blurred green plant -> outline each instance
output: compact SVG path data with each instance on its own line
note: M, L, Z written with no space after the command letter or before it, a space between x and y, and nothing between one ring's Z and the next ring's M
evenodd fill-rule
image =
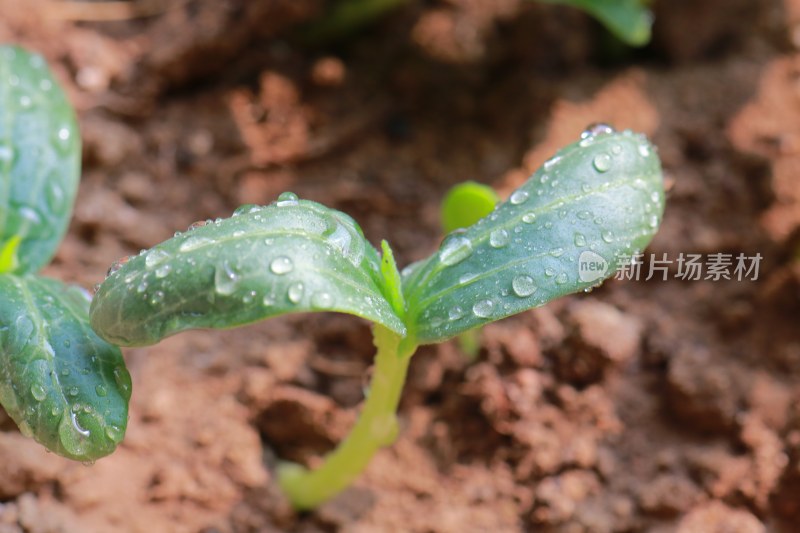
M36 274L51 259L67 228L74 204L80 173L81 144L74 111L41 56L14 46L0 46L0 402L24 435L33 438L55 453L76 460L91 461L111 453L123 439L127 423L131 381L119 349L99 338L90 327L88 314L90 297L86 291Z

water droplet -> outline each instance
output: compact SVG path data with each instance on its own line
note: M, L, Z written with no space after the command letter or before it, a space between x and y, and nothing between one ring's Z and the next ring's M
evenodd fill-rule
M273 295L269 294L267 294L262 298L262 302L263 306L268 307L269 307L275 304L275 299Z
M607 243L612 243L614 239L614 237L613 232L609 231L610 230L606 230L601 233L601 238Z
M613 155L620 155L622 152L622 147L619 145L614 145L611 147L611 151Z
M116 385L125 398L129 398L131 390L131 379L130 375L127 370L124 366L118 366L114 369L113 373L115 380Z
M41 218L37 212L32 208L26 206L19 209L20 216L29 222L33 224L37 225L41 222Z
M44 401L47 396L46 391L42 385L38 384L31 385L31 393L34 399L38 402Z
M490 245L494 248L503 248L509 244L509 236L508 232L504 229L497 229L491 232L489 240Z
M328 292L320 291L313 294L310 301L313 308L322 309L326 309L330 308L333 304L334 300L332 295Z
M528 275L518 275L512 279L512 291L519 297L527 297L534 293L538 288L535 284L534 279Z
M83 428L80 424L76 413L72 412L70 415L72 424L75 430L81 435L85 437L89 437L91 433L88 429Z
M657 215L653 215L650 217L649 224L650 228L654 228L658 227L659 222L658 217Z
M532 212L530 212L523 215L522 219L524 223L531 224L535 223L536 219L536 214Z
M65 127L61 127L58 131L57 135L60 140L65 142L68 141L71 135L69 128Z
M581 247L586 245L586 239L584 235L580 233L575 233L574 238L574 244L577 246L581 246Z
M559 257L563 255L565 252L564 248L560 247L558 247L553 249L549 252L551 256L555 257Z
M143 280L137 287L136 289L137 293L141 294L145 292L148 286L147 282Z
M642 144L638 145L638 151L641 157L648 157L650 154L650 148L645 144Z
M112 275L121 269L131 258L130 256L126 256L114 262L109 268L106 274L106 278Z
M612 162L611 158L608 154L602 153L595 156L593 160L593 165L596 170L601 173L607 172L611 167Z
M598 123L593 123L586 127L586 129L581 133L580 138L584 139L600 135L610 134L615 133L615 129L607 123L597 122Z
M39 83L39 87L41 91L47 92L51 90L53 85L51 81L47 79L41 79Z
M464 236L458 230L446 237L439 251L439 258L443 265L452 266L457 264L469 257L472 253L472 244L470 240Z
M162 279L163 278L167 276L171 270L171 266L169 264L165 264L156 269L155 274L156 278Z
M106 437L116 444L119 444L123 439L124 433L122 429L115 425L110 425L106 427L105 431Z
M463 317L464 315L464 309L459 306L455 306L449 310L448 317L450 321L454 321L459 319Z
M77 386L73 386L68 389L68 391L67 391L69 396L77 396L79 393L79 389Z
M279 195L275 205L279 207L296 206L299 202L298 203L299 198L295 193L289 192L284 192Z
M22 95L24 96L21 96L19 102L21 107L26 108L30 107L32 103L32 101L30 97L26 95Z
M65 377L69 376L71 373L70 369L69 369L66 368L61 370L60 374Z
M494 307L494 303L488 299L484 299L486 300L481 300L474 304L472 309L475 316L482 318L489 318L491 315Z
M0 147L0 162L10 162L13 158L14 152L12 147L4 145Z
M97 386L96 384L95 390L96 394L100 397L104 397L107 396L108 391L106 386L102 384L98 384Z
M274 274L279 275L283 275L289 273L295 268L291 259L285 256L279 256L271 261L270 265L270 269Z
M563 272L561 273L560 273L556 279L556 283L562 285L567 283L568 282L568 278L567 273Z
M651 199L654 203L659 204L660 202L660 196L659 192L655 191L654 190L651 194Z
M236 217L258 211L261 209L258 205L252 204L244 204L235 209L231 217Z
M543 165L544 171L548 171L554 166L561 160L561 156L557 155L555 155L546 161ZM544 175L542 178L542 182L544 183Z
M544 271L545 276L549 277L553 277L556 273L556 272L553 268L549 267L546 267Z
M158 265L168 259L169 255L166 251L158 249L153 249L149 251L145 257L145 264L148 269L150 269Z
M591 212L584 210L583 211L579 211L577 214L577 218L581 220L586 220L590 218L591 216Z
M529 193L524 190L515 190L511 195L509 199L510 203L516 205L524 203L529 197Z
M179 249L180 252L188 252L194 250L212 243L211 239L204 237L190 236L180 244Z
M224 260L221 266L218 266L215 270L215 275L214 280L216 293L222 295L230 295L235 291L239 278L238 274L232 268L228 260Z
M289 287L287 292L287 296L290 302L297 304L301 301L304 293L304 286L302 282L293 282Z

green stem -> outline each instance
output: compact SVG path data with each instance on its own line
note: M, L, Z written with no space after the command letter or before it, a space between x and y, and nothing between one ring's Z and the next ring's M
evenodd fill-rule
M303 510L313 508L334 496L353 482L364 469L374 454L382 447L389 445L396 439L397 423L396 413L402 389L406 378L409 361L417 346L400 345L403 339L384 327L376 325L374 331L374 340L377 350L373 374L368 394L358 420L348 436L326 459L323 465L313 471L296 464L283 464L278 468L279 483L295 508Z

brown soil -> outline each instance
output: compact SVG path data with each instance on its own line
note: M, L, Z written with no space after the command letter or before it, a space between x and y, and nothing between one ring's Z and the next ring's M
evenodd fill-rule
M759 281L611 281L591 294L571 297L485 328L479 357L470 363L453 343L424 348L415 356L401 409L401 433L395 445L380 452L354 487L313 513L295 515L276 488L273 471L279 457L312 463L345 435L356 414L372 352L368 325L346 316L287 316L238 331L185 333L147 349L125 350L135 386L127 439L114 455L88 467L53 456L21 436L0 411L0 533L34 532L399 531L403 532L632 531L733 532L796 531L800 518L800 262L800 0L664 0L657 4L655 41L644 51L619 50L592 21L571 9L513 0L416 1L342 44L321 49L302 47L293 38L297 25L320 14L321 0L191 0L137 3L150 16L113 22L71 21L63 0L0 0L0 41L20 43L45 54L77 105L85 142L85 171L72 227L48 274L92 287L114 260L165 239L195 220L228 215L240 203L267 203L286 189L353 214L374 244L387 237L403 265L430 253L439 241L437 205L447 187L468 178L490 183L505 195L559 146L575 139L586 124L601 121L650 133L660 150L670 190L664 223L648 253L762 253Z

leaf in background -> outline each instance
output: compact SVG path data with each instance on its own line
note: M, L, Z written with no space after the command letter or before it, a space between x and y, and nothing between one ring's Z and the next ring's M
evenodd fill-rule
M598 126L586 132L582 141L562 149L490 215L468 229L451 233L433 256L404 270L404 290L409 311L407 323L418 343L438 342L480 325L541 305L555 298L594 286L613 273L620 257L643 249L650 241L659 225L665 203L660 163L654 148L643 135L613 132L608 126Z
M21 236L16 273L31 273L37 271L51 259L68 226L79 178L81 153L79 133L74 113L63 92L52 76L43 58L15 46L0 46L0 247L14 236Z
M353 314L381 324L399 334L405 334L403 322L394 312L385 292L379 257L376 250L366 241L360 228L349 216L311 201L299 200L293 193L284 193L268 207L242 206L230 218L208 223L173 238L130 260L105 280L96 294L91 307L92 325L100 335L111 342L123 345L150 345L169 335L191 328L229 328L284 314L305 311L337 311Z
M651 35L652 15L644 0L538 0L547 3L570 5L582 9L602 23L621 40L632 46L643 46L649 42Z
M449 190L442 203L441 210L442 225L445 233L449 233L457 229L467 227L472 225L492 211L500 200L495 191L491 187L472 181L467 181L456 185Z
M25 435L33 438L55 453L75 460L92 461L111 453L122 440L127 426L128 404L131 392L131 381L119 349L100 339L90 327L88 313L89 299L85 291L50 279L28 275L0 274L0 377L0 402Z

